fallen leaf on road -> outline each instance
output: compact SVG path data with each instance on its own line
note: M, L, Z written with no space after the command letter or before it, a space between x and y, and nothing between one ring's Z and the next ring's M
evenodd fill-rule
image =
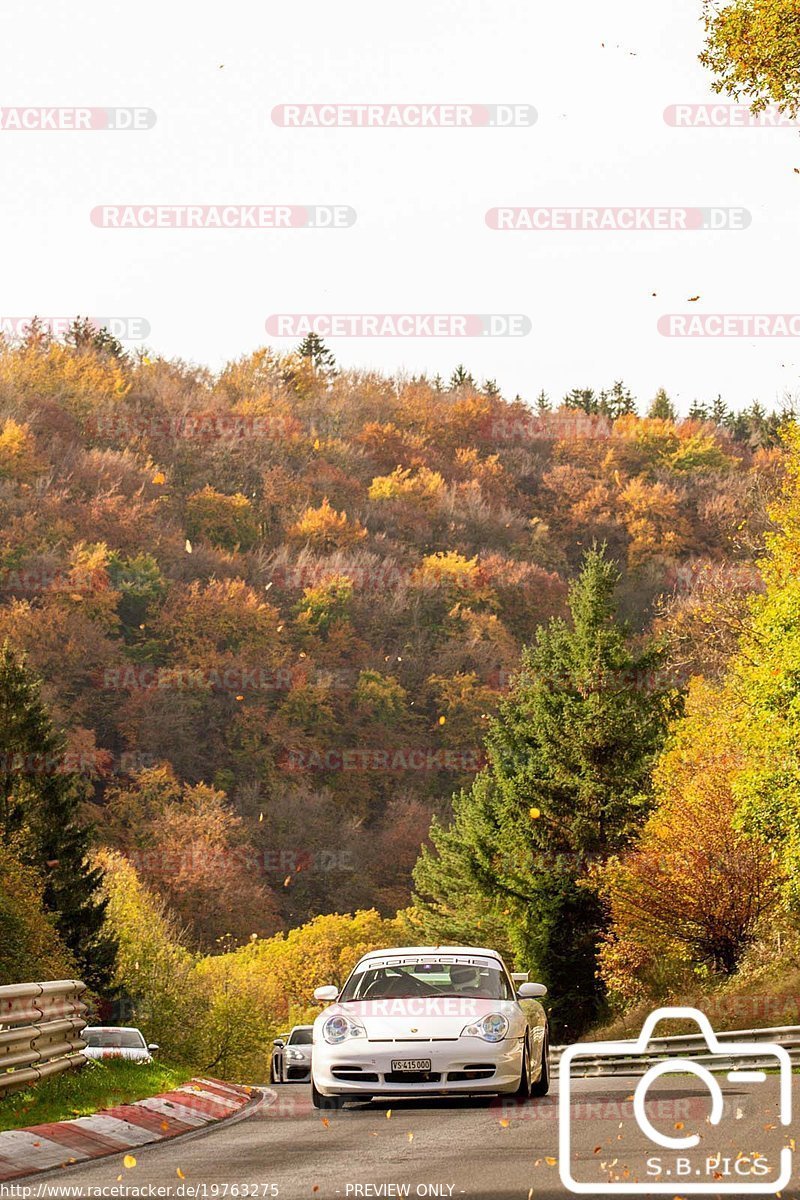
M603 1146L599 1145L594 1148L593 1153L596 1154L600 1152Z
M546 1157L545 1160L548 1166L552 1166L556 1165L557 1159L553 1157Z
M326 1128L328 1128L330 1124L329 1119L325 1117L324 1116L321 1120L322 1125Z
M407 1140L408 1138L409 1143L413 1141L414 1136L413 1132L409 1131L407 1135Z
M176 1168L176 1173L177 1177L181 1179L185 1179L185 1175L180 1167Z
M124 1156L123 1163L124 1167L130 1169L137 1165L137 1159L132 1155L128 1154Z
M501 1119L499 1123L501 1127L502 1128L506 1128L508 1127L510 1123L508 1119Z
M386 1119L390 1119L392 1114L392 1110L390 1109L389 1108L386 1112Z

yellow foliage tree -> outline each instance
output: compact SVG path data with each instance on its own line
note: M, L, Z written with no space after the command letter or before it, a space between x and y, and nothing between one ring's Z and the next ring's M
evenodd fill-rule
M353 546L366 537L367 531L358 520L349 520L346 512L337 512L325 497L319 507L308 507L293 526L288 531L287 535L290 542L307 544L320 551L328 552L337 549L345 549Z

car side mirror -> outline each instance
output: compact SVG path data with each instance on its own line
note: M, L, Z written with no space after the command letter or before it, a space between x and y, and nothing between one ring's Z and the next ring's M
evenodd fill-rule
M154 1053L159 1051L160 1047L158 1044L152 1043L147 1046L149 1052Z
M548 988L543 984L528 982L520 984L517 994L520 999L528 999L541 998L547 995Z
M339 989L333 985L327 985L316 988L314 992L314 999L321 1002L328 1003L332 1003L337 1000L339 993Z
M286 1045L283 1039L277 1038L279 1039L274 1039L272 1044L276 1048L282 1048Z

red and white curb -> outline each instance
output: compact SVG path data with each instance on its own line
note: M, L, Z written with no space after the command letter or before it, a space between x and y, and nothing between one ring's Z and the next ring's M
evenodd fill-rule
M0 1133L0 1182L124 1151L184 1134L236 1115L260 1096L259 1090L199 1077L173 1091L130 1104L116 1106L90 1116Z

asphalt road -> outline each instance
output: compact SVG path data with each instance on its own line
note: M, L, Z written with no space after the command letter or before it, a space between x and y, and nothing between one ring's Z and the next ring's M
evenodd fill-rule
M126 1169L121 1155L51 1173L40 1196L122 1196L221 1197L278 1196L286 1200L341 1200L388 1196L440 1196L481 1200L544 1200L570 1195L559 1180L558 1084L550 1096L516 1108L511 1101L480 1099L394 1100L321 1113L312 1108L308 1085L286 1085L266 1090L264 1107L247 1119L135 1152L136 1165ZM656 1128L676 1138L696 1130L702 1138L699 1161L722 1152L718 1181L733 1183L737 1190L726 1195L747 1196L736 1184L735 1160L748 1171L758 1154L775 1158L795 1130L777 1124L777 1076L757 1085L723 1084L727 1116L717 1130L708 1125L709 1099L701 1082L687 1075L654 1083L646 1111ZM648 1180L647 1159L661 1155L661 1176L670 1197L686 1196L680 1185L688 1179L674 1171L675 1152L655 1148L636 1127L631 1102L635 1079L575 1080L571 1113L574 1171L577 1178L597 1184L610 1179L621 1182ZM719 1195L713 1175L702 1175L711 1195ZM795 1077L795 1109L800 1115L800 1077ZM795 1183L783 1190L783 1197L800 1197ZM765 1182L752 1174L745 1182Z

